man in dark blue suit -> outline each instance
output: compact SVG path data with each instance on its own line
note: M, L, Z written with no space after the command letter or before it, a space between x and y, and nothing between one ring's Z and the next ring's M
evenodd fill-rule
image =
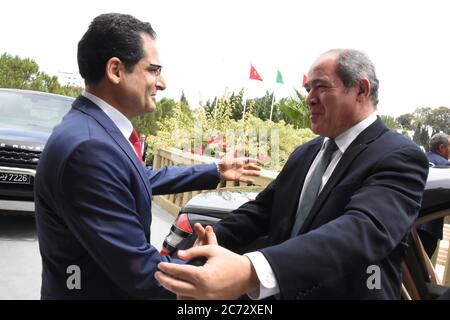
M436 133L430 140L430 150L427 154L428 162L434 166L450 166L450 135L443 133Z
M243 205L214 227L219 246L215 245L215 236L209 227L206 231L196 224L201 245L178 254L182 259L190 259L196 256L205 256L208 260L202 268L187 265L179 266L165 262L160 263L155 276L165 287L183 297L206 299L236 298L245 293L256 299L274 296L281 299L399 299L402 279L401 266L408 233L418 214L428 170L426 156L415 143L397 133L390 131L375 114L378 98L378 81L373 64L364 53L354 50L332 50L321 55L311 67L305 87L308 91L307 102L311 115L312 129L319 137L301 146L294 151L277 177L254 200ZM262 236L267 236L266 245L258 251L239 256L241 248Z
M80 73L85 80L86 89L75 101L71 110L54 130L40 158L35 183L35 200L37 229L43 268L41 295L43 299L117 299L174 297L155 281L154 274L158 261L173 261L168 257L160 255L157 249L150 244L151 198L154 195L215 188L220 178L246 181L250 180L243 175L256 175L255 167L248 158L237 158L230 161L186 167L164 167L157 170L151 170L142 164L141 151L138 137L130 122L132 118L156 110L155 97L158 90L164 90L165 86L155 42L155 34L149 23L142 22L129 15L115 14L104 14L95 18L78 44L78 61Z
M430 140L429 147L430 145L430 150L427 154L427 158L429 162L430 166L437 166L450 167L450 135L443 133L436 133ZM418 233L427 254L431 259L437 247L439 239L442 239L443 235L443 230L444 218L438 219L419 225L417 228Z

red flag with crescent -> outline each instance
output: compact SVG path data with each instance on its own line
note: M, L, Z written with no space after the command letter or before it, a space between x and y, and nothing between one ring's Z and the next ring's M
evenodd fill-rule
M257 70L252 66L254 65L251 65L250 74L250 79L259 80L259 81L263 81L262 77L258 74Z

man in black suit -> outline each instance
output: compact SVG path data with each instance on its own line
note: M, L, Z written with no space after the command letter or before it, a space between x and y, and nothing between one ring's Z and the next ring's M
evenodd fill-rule
M427 158L415 143L397 133L390 131L375 113L378 100L378 81L373 64L365 54L357 50L338 49L323 53L311 67L305 87L308 92L307 102L311 115L312 129L319 137L297 148L292 154L278 176L254 200L243 205L214 227L219 246L214 244L215 234L196 225L201 245L178 254L183 260L203 255L208 259L204 267L180 266L169 263L159 263L159 271L155 275L162 285L182 297L205 299L232 299L247 293L251 298L258 299L273 296L283 299L399 299L402 278L401 265L408 233L418 213L428 171ZM258 251L240 255L240 248L262 236L267 236L266 246Z
M142 161L145 163L146 156L148 144L146 140L146 136L147 135L141 134L139 138L140 143L141 147L142 157Z

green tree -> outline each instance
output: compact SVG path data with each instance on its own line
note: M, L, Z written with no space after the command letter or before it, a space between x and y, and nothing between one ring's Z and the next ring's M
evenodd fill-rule
M211 101L209 100L202 106L205 112L211 114L213 111L218 102L218 98L217 96Z
M417 144L423 146L428 152L429 146L429 141L430 137L428 133L429 129L428 125L430 117L432 114L432 109L428 107L424 107L422 108L417 108L413 113L413 118L412 125L413 123L414 132L413 139Z
M51 76L43 72L39 71L39 67L36 62L28 58L23 59L18 56L13 56L4 52L0 57L0 87L7 88L12 88L33 90L53 93L71 96L77 96L82 91L81 87L66 85L62 86L58 81L57 76Z
M244 105L246 109L246 114L251 114L254 109L254 101L251 99L244 100L244 89L242 88L238 93L232 92L230 96L224 96L220 98L216 96L213 100L209 100L202 106L207 115L211 115L213 117L217 110L221 108L219 105L224 102L230 109L231 113L230 114L231 119L233 119L237 121L243 119Z
M139 134L154 135L158 132L158 123L167 118L171 118L174 114L174 110L178 104L173 99L163 98L156 103L156 109L154 112L143 115L132 119L133 126ZM180 106L179 107L188 117L192 118L192 112L186 102L179 102Z
M244 91L244 89L242 89L236 94L235 95L234 91L230 97L230 105L232 109L231 115L232 119L236 120L241 120L243 116L244 106L245 101L243 101Z
M294 88L296 94L296 98L281 99L277 107L286 115L288 119L287 123L293 124L296 129L301 128L310 128L311 123L310 122L310 114L306 102L306 97L300 93L301 92Z
M414 124L413 126L414 119L414 115L410 113L405 114L401 115L395 119L398 125L399 126L404 130L414 130Z
M184 92L184 90L183 88L182 93L180 98L180 102L184 102L184 103L188 104L188 102Z
M444 132L445 133L450 134L450 108L444 107L443 106L438 108L433 109L427 120L427 124L432 127L433 131L433 134L440 132Z
M180 121L184 122L186 127L189 126L193 126L194 118L193 113L188 104L182 101L176 103L173 99L163 98L156 103L156 109L155 111L132 119L133 126L139 134L145 134L147 137L147 142L150 144L147 150L146 163L151 166L153 162L153 150L158 141L157 135L160 130L167 132L167 139Z
M418 122L413 136L413 141L420 145L424 147L426 151L429 151L429 143L430 137L428 133L428 129L427 126L422 124L423 123Z
M418 108L412 113L403 114L396 119L397 125L404 130L414 130L413 140L420 145L424 146L427 151L429 147L429 140L432 135L438 132L450 133L450 109L446 107L442 106L438 108L423 107Z
M237 121L243 119L244 104L247 116L251 115L264 121L269 119L270 115L273 93L266 91L265 96L244 100L244 89L242 89L237 93L233 92L230 96L216 97L212 100L208 100L203 106L203 110L209 115L214 116L220 104L224 103L231 108L231 118ZM309 128L310 126L309 111L306 105L305 97L298 91L294 89L296 93L296 98L283 98L274 104L273 108L272 121L276 123L282 121L300 128Z
M394 130L398 129L398 123L397 123L395 118L391 116L387 115L382 115L380 116L383 121L389 129Z
M254 108L252 112L253 115L258 118L262 120L268 120L270 117L271 107L274 93L269 93L269 91L266 91L265 96L253 99L254 103ZM274 104L272 117L272 121L274 122L278 122L282 117L283 113L277 108L276 104Z
M39 68L36 62L28 58L22 59L18 56L12 56L4 52L0 57L0 86L6 88L29 89L31 84L37 77L39 73Z

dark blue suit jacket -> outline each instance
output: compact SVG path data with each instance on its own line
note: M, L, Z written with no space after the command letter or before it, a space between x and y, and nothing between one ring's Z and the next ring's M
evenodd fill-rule
M440 155L432 151L429 151L427 154L428 161L433 164L436 165L446 166L450 166L450 161L446 159Z
M293 152L283 169L274 181L252 201L245 204L215 227L219 244L236 251L260 236L268 235L267 246L260 250L270 263L278 282L282 299L396 299L400 298L402 256L406 245L405 238L418 213L428 171L427 160L424 153L411 141L398 134L388 130L381 120L378 120L361 133L347 149L318 198L297 237L289 239L297 208L301 189L308 170L323 143L323 138L317 138L301 146ZM367 269L371 264L380 267L381 289L369 289L366 282L374 272Z
M166 167L156 170L150 170L141 164L130 144L104 112L89 100L81 96L74 103L71 110L54 130L46 145L39 162L35 183L35 200L37 229L43 267L41 295L43 299L92 299L161 298L170 296L157 282L153 276L159 262L171 259L160 255L157 249L150 244L151 206L152 195L216 188L218 181L218 172L214 164L185 167ZM67 270L70 265L79 266L81 273L81 289L68 289L66 281L73 274Z

